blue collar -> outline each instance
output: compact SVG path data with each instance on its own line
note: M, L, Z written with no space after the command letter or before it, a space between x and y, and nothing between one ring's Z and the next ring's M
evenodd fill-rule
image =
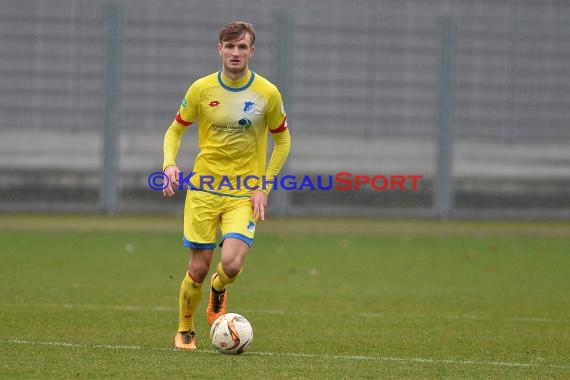
M251 70L251 76L249 80L243 87L237 88L230 87L225 84L222 79L222 71L218 71L218 81L221 86L225 89L229 91L235 92L239 92L247 89L252 83L255 77L255 73Z

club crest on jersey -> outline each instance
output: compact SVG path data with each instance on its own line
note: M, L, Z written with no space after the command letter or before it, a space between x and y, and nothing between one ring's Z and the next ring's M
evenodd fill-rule
M253 221L249 221L248 225L247 226L248 231L252 233L255 232L255 225Z
M254 107L255 103L250 101L245 101L243 111L247 114L252 114L254 111Z

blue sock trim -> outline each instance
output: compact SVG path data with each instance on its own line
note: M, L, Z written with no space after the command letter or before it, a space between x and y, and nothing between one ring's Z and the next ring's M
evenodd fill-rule
M222 240L220 244L221 247L223 243L223 241L227 238L235 238L240 240L246 243L250 248L253 243L253 239L246 236L242 234L238 233L228 233L222 236Z
M196 249L213 249L217 246L216 245L215 243L198 243L192 242L183 237L183 241L184 247Z

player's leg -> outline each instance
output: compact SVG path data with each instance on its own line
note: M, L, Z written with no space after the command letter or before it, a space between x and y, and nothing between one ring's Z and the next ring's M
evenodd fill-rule
M218 264L215 271L211 277L209 302L206 312L207 320L210 327L218 317L226 313L227 307L227 286L235 281L241 272L242 265L247 253L249 246L241 240L233 238L226 238L224 240L221 252L221 260Z
M241 272L242 267L249 248L253 241L255 229L251 206L249 199L235 199L231 198L226 200L229 206L225 208L221 223L222 237L221 261L217 265L215 273L211 276L211 281L209 303L206 312L208 322L211 326L216 318L226 313L227 305L227 286L235 281Z
M190 249L191 256L185 276L181 284L179 296L179 322L178 331L175 337L175 348L196 350L195 338L194 315L202 297L202 284L209 271L215 246L215 240L216 230L219 218L219 212L211 204L209 194L193 191L188 191L186 199L184 222L184 245Z
M179 301L179 322L178 331L175 338L175 347L179 348L192 350L196 349L194 318L196 310L202 298L202 284L209 270L214 250L212 249L191 249L191 256L187 272L180 286Z

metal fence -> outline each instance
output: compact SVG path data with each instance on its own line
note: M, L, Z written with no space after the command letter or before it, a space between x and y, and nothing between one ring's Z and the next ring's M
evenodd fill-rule
M322 176L345 172L366 175L423 175L416 190L377 191L368 186L358 191L275 191L271 198L273 212L288 215L336 215L474 217L570 217L570 4L565 2L503 1L300 1L282 2L255 0L237 2L163 1L6 0L0 9L0 211L181 212L182 197L168 201L147 186L147 175L161 168L162 138L190 82L220 68L216 50L217 30L230 19L245 19L254 22L258 35L252 69L277 83L285 97L294 147L284 174ZM178 164L190 172L197 141L191 130L185 138Z

